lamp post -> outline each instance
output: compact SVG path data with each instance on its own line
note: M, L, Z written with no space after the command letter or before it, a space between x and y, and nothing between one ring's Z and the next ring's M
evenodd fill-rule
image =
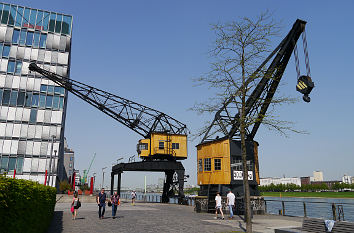
M104 169L108 168L107 167L103 167L105 168L102 168L102 181L101 190L104 186Z
M95 182L96 174L97 173L93 173L93 191L94 189Z
M58 169L59 165L58 167L59 163L59 159L58 157L57 164L56 171L57 169L56 174L57 177L58 175ZM54 150L54 162L56 157L57 151L58 150ZM52 179L51 182L51 187L53 184L53 180L55 179ZM54 164L55 166L55 161Z
M49 186L49 182L52 171L52 157L53 151L54 141L56 136L54 135L52 135L51 151L50 154L49 169L48 168L49 172L47 181L47 186Z

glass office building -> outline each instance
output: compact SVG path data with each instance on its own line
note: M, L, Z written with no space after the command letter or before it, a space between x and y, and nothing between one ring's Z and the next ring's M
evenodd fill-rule
M52 167L49 185L56 186L57 176L63 176L64 132L67 94L66 90L38 74L29 71L28 67L30 63L34 62L40 67L63 76L68 76L70 68L71 35L72 27L72 16L10 4L0 3L0 125L0 173L6 173L11 177L16 170L16 178L33 180L44 184L46 169L49 173L50 158L52 154Z

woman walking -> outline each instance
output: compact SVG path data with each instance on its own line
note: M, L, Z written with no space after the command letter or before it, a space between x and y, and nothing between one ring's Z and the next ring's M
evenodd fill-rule
M73 207L72 215L72 219L75 220L77 215L78 208L80 207L80 202L78 196L78 194L79 193L75 192L72 203L72 209Z
M117 208L119 204L119 198L120 198L118 194L116 193L118 192L114 192L114 195L111 196L112 210L112 218L115 219Z

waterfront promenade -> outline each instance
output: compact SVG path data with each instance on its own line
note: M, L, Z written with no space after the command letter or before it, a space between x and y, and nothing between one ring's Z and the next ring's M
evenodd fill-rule
M127 202L123 202L118 208L116 220L111 218L111 207L106 206L105 219L99 221L97 210L97 205L94 203L83 203L76 220L71 220L70 203L62 202L56 204L54 217L48 232L58 233L85 232L89 233L92 232L189 232L244 232L245 224L241 218L237 216L232 220L228 220L226 215L224 220L215 220L213 214L203 213L195 213L192 207L173 204L149 203L138 203L134 206ZM298 227L302 225L302 218L271 215L265 215L261 216L254 216L253 223L253 228L254 232L258 232L273 233L275 228Z

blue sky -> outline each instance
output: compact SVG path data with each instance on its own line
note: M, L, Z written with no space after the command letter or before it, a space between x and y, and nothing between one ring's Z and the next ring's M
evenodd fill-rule
M292 105L281 106L277 111L281 119L297 122L296 128L308 131L308 135L291 134L288 139L261 127L255 139L259 142L260 177L303 176L311 176L314 170L322 170L326 180L340 179L343 174L354 175L354 138L353 134L354 104L354 77L352 69L354 64L354 1L348 1L205 1L105 1L50 1L34 0L32 1L8 1L11 3L73 15L73 33L71 61L71 78L159 110L168 114L188 125L193 134L204 122L214 116L199 116L195 113L187 110L196 102L204 100L213 95L213 91L203 87L196 87L192 79L201 75L209 70L209 61L208 52L211 48L214 37L210 24L235 20L243 16L254 17L267 9L273 13L275 19L282 22L283 29L280 37L272 41L274 49L287 33L297 18L307 21L307 35L311 72L315 87L311 95L312 101L308 104L301 101ZM70 147L75 151L77 169L86 169L95 151L97 155L90 173L96 172L98 181L101 182L101 167L111 166L118 157L127 157L137 154L135 150L139 135L70 94L69 99L65 134ZM283 84L278 91L295 97L302 97L295 91L296 77L294 61L292 56L283 77ZM142 186L146 174L148 183L155 183L162 174L140 173L123 173L123 186ZM188 148L189 158L183 163L190 177L188 183L196 185L196 141L189 141ZM300 68L305 73L304 62ZM109 184L108 177L104 183Z

